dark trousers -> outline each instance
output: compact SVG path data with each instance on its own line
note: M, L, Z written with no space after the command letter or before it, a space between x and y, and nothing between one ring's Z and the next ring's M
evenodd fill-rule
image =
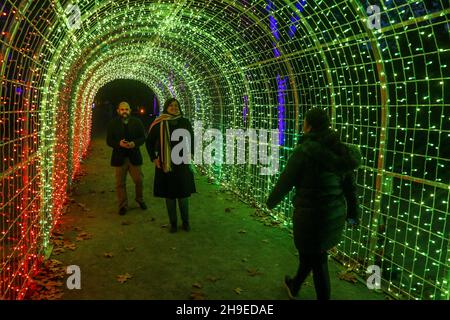
M166 205L169 218L170 222L172 226L177 226L177 217L176 202L178 199L178 204L181 217L184 225L189 225L189 202L187 197L185 198L174 199L166 198Z
M299 253L299 265L297 273L294 279L294 290L298 291L305 280L311 271L313 272L314 287L315 287L317 298L319 300L329 300L331 288L330 287L330 282L328 269L328 265L327 252L319 253Z

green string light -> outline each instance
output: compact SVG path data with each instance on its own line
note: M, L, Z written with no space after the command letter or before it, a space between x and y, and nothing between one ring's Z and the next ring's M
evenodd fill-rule
M334 125L346 143L360 146L365 164L358 171L359 194L364 212L360 229L346 231L342 241L333 252L337 259L363 273L369 264L381 266L384 289L396 296L417 299L448 299L450 282L449 267L450 136L449 71L449 8L447 0L415 1L410 0L368 1L345 0L269 1L228 0L216 1L122 1L80 0L71 2L81 13L79 27L70 28L71 18L66 12L68 1L5 1L0 2L0 76L0 123L2 160L1 187L0 246L0 298L23 298L27 289L27 280L35 269L39 258L50 247L50 232L58 220L66 200L66 193L77 173L90 141L91 106L98 89L116 79L133 79L144 83L154 91L160 102L173 95L181 100L187 116L206 127L224 131L229 128L282 129L283 142L280 146L280 164L282 169L299 137L304 112L314 105L330 109ZM261 176L259 166L245 164L198 167L215 180L256 206L262 206L278 176ZM292 193L273 214L288 226L292 210ZM371 4L380 8L380 30L368 27L367 8Z

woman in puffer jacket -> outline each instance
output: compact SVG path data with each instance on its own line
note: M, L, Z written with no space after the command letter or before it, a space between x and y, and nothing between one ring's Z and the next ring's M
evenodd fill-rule
M346 221L352 225L356 224L359 218L359 210L354 173L361 163L361 155L358 148L347 146L341 142L337 133L330 129L330 121L327 113L324 109L312 108L306 113L303 128L304 134L301 144L295 148L267 201L267 207L272 210L295 186L296 192L294 199L293 228L295 246L299 253L299 265L297 273L293 278L286 276L284 281L290 298L294 299L298 294L300 287L312 270L316 293L319 300L330 300L330 284L327 259L327 251L339 243Z

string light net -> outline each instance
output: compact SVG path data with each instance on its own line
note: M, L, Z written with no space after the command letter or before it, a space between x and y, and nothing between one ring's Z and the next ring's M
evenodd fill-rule
M378 265L382 271L382 289L400 298L421 299L449 299L450 102L449 75L449 0L412 1L408 0L370 1L345 0L255 1L248 0L198 1L95 1L89 0L67 1L49 0L35 1L1 0L0 5L0 100L1 168L0 193L0 298L21 299L27 294L28 282L44 257L51 251L50 234L63 210L71 184L90 143L93 98L102 86L117 79L137 79L153 90L160 102L173 95L181 101L187 117L208 129L216 129L225 134L227 129L278 130L278 144L268 142L269 147L279 149L281 170L299 139L304 113L313 106L326 107L343 141L360 147L364 162L356 174L363 213L361 228L346 230L342 241L332 253L335 258L364 276L367 266ZM216 152L217 163L198 167L203 171L256 207L261 207L279 175L261 175L261 165L248 163L231 165L220 162L222 152ZM292 213L291 194L271 214L288 226Z

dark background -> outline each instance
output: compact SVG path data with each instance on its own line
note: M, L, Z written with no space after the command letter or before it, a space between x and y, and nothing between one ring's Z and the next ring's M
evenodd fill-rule
M125 101L129 103L131 108L131 115L140 119L143 123L145 128L148 129L151 123L159 113L159 101L156 101L156 109L155 106L155 93L147 86L139 81L131 80L123 80L122 79L112 81L101 88L98 92L94 100L92 128L92 136L106 135L106 129L108 124L117 114L116 110L121 101Z

